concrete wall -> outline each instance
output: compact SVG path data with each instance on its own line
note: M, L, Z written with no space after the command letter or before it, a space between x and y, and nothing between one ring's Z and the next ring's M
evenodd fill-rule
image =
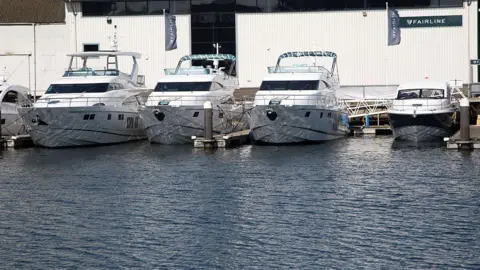
M0 74L6 69L9 78L8 83L22 85L30 88L33 95L35 88L34 47L34 29L33 25L0 25L0 54L11 53L32 53L30 60L30 76L29 73L29 64L28 57L24 56L0 56ZM69 34L66 24L48 24L46 25L35 25L36 47L36 84L37 94L42 94L48 87L51 81L56 79L63 74L65 62L65 55L68 51L69 46L68 39Z
M466 2L464 8L451 8L399 10L400 16L463 15L463 27L401 28L402 40L399 46L387 46L387 15L385 10L365 11L366 16L360 11L255 14L236 14L238 71L241 87L258 87L267 71L266 67L275 65L277 57L284 52L306 50L329 50L338 53L340 83L347 86L378 85L394 85L404 82L426 78L444 80L469 80L469 59L477 57L477 2L473 2L470 8L470 28L471 52L468 56L468 11ZM478 80L474 74L474 81Z

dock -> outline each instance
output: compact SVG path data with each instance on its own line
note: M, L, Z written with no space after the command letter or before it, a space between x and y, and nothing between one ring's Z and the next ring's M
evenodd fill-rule
M480 149L480 126L476 125L470 125L470 139L466 141L461 140L460 137L460 131L456 132L447 142L447 149L457 150L463 148L461 147L466 147L472 149Z
M31 135L19 135L15 136L7 137L2 137L0 140L1 147L6 150L10 148L13 149L18 149L25 148L34 147L34 144L30 136Z
M230 148L239 146L250 143L249 134L250 136L250 130L243 130L228 134L223 134L213 135L213 139L209 140L202 137L191 137L194 141L194 148Z
M366 135L392 135L392 131L390 126L388 125L381 125L377 126L371 126L367 127L361 126L351 126L351 130L353 131L353 135L357 136Z

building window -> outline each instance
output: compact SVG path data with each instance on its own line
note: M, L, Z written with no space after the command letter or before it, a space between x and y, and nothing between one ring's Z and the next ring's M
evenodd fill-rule
M108 114L107 119L107 120L111 120L111 114Z
M83 120L88 120L89 118L89 114L85 114L83 118Z
M148 8L148 6L147 1L127 1L126 4L126 14L131 15L142 15L147 14Z
M114 1L98 0L89 0L82 3L83 16L99 16L130 15L163 14L164 9L168 12L175 15L184 14L203 14L208 13L212 14L247 13L291 12L308 11L337 10L381 9L386 7L386 0L337 0L333 1L305 0L224 0L220 1L204 0L121 0ZM463 7L463 0L389 0L389 5L393 7L404 8L455 7Z
M4 125L6 121L6 119L1 119L0 123L2 124L0 125Z
M95 116L95 114L91 114L89 118L89 120L94 120Z
M310 111L306 112L305 117L309 117L310 116L310 112L308 112Z
M320 113L320 118L323 118L323 112Z
M219 118L223 118L224 117L224 113L219 112L221 113L219 113Z
M123 114L119 114L118 116L118 120L124 120L124 115Z
M95 51L99 51L99 44L83 44L83 50L84 52Z
M199 113L200 112L194 112L193 117L198 117Z

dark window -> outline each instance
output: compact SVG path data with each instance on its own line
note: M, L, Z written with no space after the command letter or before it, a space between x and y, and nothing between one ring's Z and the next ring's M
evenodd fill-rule
M148 3L148 14L158 14L162 15L163 13L163 9L165 9L167 13L168 11L169 13L170 6L170 2L168 1L156 1L150 0Z
M219 113L219 118L223 118L224 117L224 113Z
M190 14L190 0L170 0L170 8L171 14Z
M124 115L123 114L119 114L118 116L118 120L124 120Z
M318 85L319 81L263 81L260 87L260 90L314 90L318 89Z
M9 91L4 97L2 101L2 102L11 103L17 103L18 97L18 93L15 91Z
M87 52L90 51L99 51L99 45L97 44L83 44L83 51Z
M108 114L107 119L107 120L111 120L111 114Z
M185 91L209 91L211 86L212 82L162 82L157 84L154 91L157 92L166 92Z
M320 113L320 118L323 118L323 112Z
M195 43L209 43L207 44L211 46L210 47L206 53L212 53L214 52L214 48L211 44L215 43L214 42L214 30L211 28L196 28L191 30L192 34L192 42Z
M306 112L305 117L309 117L310 116L310 112L308 112L310 111Z
M89 114L85 114L87 115L84 115L83 120L88 120L89 118Z
M109 15L128 15L128 13L126 11L126 2L122 1L118 1L116 2L112 2L112 6Z
M327 116L330 118L331 118L331 113L329 112Z
M47 94L68 93L98 93L105 92L107 91L108 83L98 83L96 84L52 84L45 93Z
M112 7L112 4L107 2L82 2L82 8L83 16L104 16L108 15L111 11Z
M134 127L137 128L138 128L139 124L139 117L135 117Z
M129 15L142 15L147 14L148 9L147 6L147 1L127 1L126 4L126 13Z
M420 98L427 99L440 99L444 98L444 90L442 89L404 89L406 90L402 90L398 91L397 99L416 99Z
M233 27L224 27L220 28L215 28L214 31L214 39L215 41L220 43L220 45L224 43L235 42L235 36L236 38L235 32L235 28Z
M194 112L193 117L198 117L199 113L200 112Z
M133 117L127 117L127 124L126 128L133 128L134 124L134 120Z
M4 125L6 121L6 119L1 119L1 125Z
M89 120L93 120L95 118L95 114L91 114L89 118Z

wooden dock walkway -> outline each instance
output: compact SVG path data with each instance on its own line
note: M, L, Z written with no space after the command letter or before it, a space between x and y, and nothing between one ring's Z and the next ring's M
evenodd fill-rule
M218 134L213 136L213 140L207 140L202 137L193 137L194 143L194 148L229 148L247 144L250 142L249 138L250 132L249 128L248 130L244 130L227 134Z
M471 145L473 149L480 149L480 126L476 125L470 125L470 140L466 142L460 140L460 131L456 132L447 142L447 149L459 149L461 145Z

